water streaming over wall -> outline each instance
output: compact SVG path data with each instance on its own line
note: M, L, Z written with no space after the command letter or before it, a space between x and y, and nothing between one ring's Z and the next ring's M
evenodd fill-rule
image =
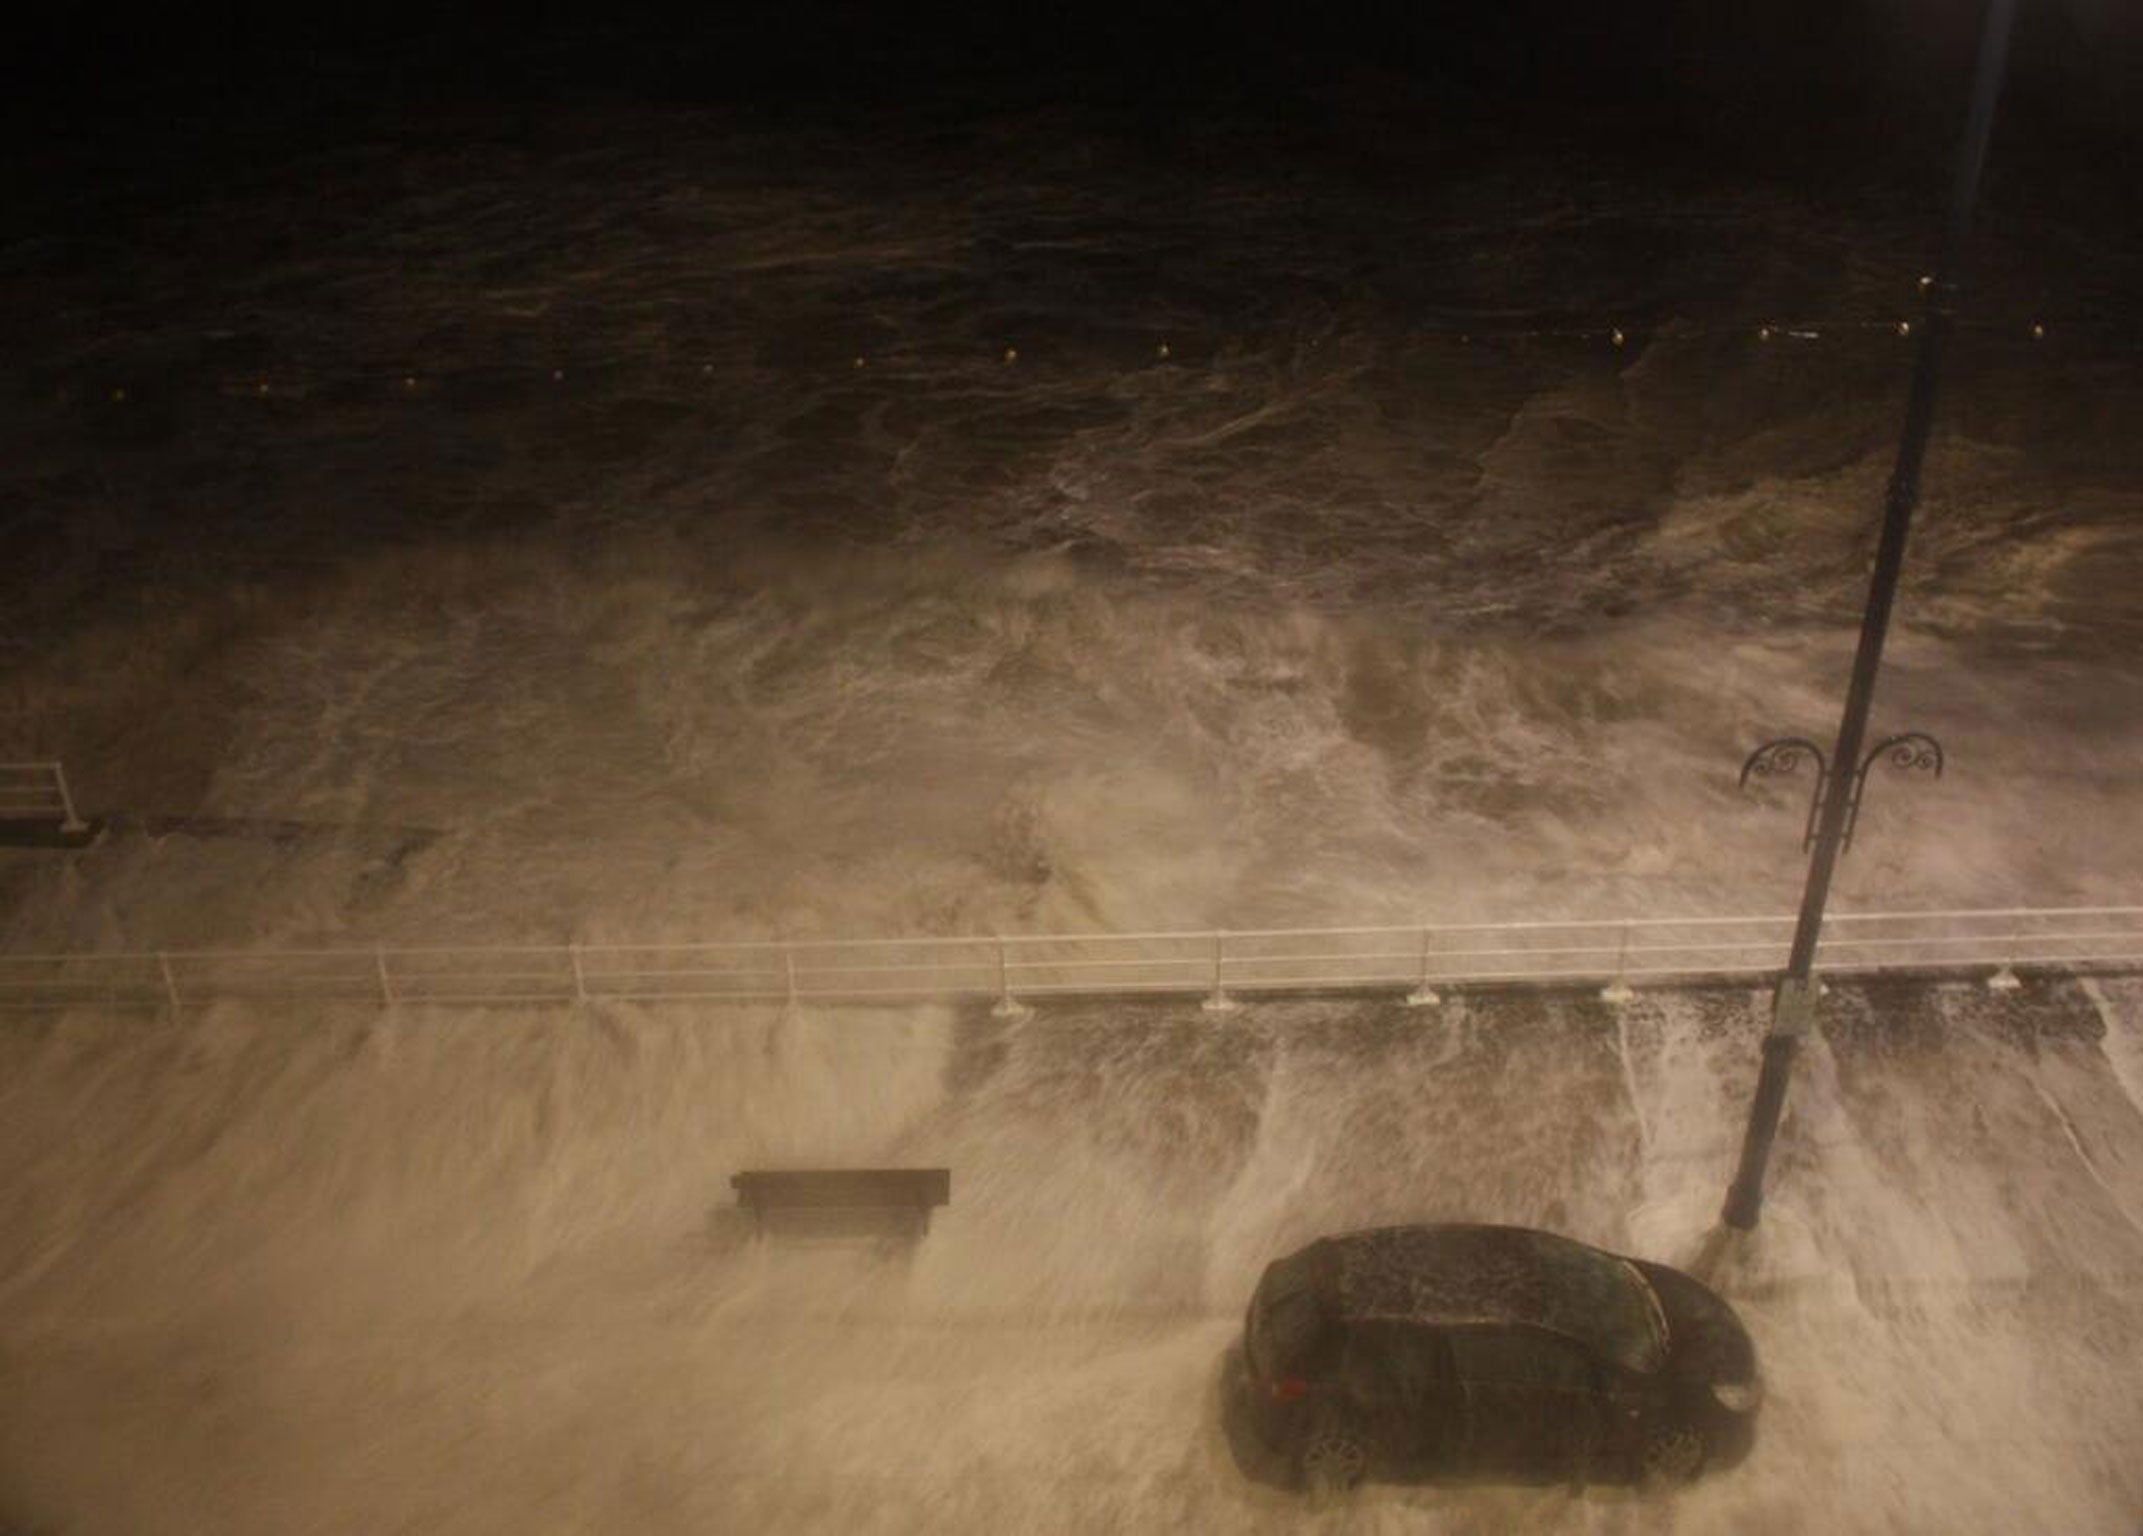
M1648 995L1619 1013L1585 994L1479 994L1428 1012L1380 1002L1266 1002L1219 1023L1187 1004L1065 1003L1008 1023L981 1010L696 1016L689 1010L294 1017L219 1011L175 1029L74 1018L5 1035L9 1264L1 1279L9 1406L0 1469L31 1530L917 1529L1292 1528L1302 1511L1239 1472L1217 1414L1217 1371L1264 1260L1325 1230L1398 1219L1485 1218L1545 1225L1621 1250L1689 1261L1730 1171L1760 996L1727 988ZM2138 1040L2137 987L2112 980L1993 996L1971 983L1840 986L1794 1105L1763 1236L1729 1279L1761 1347L1770 1390L1758 1456L1674 1503L1676 1530L2117 1529L2143 1496L2132 1456L2143 1400L2123 1346L2143 1311L2143 1114L2109 1061ZM949 1164L955 1197L915 1249L753 1239L723 1187L735 1167L825 1162ZM1346 1517L1347 1528L1648 1530L1668 1514L1615 1490L1372 1489Z

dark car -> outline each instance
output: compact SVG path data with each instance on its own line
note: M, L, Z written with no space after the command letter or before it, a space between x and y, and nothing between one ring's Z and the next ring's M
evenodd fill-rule
M1367 1477L1481 1476L1529 1481L1677 1482L1740 1461L1752 1444L1760 1381L1751 1339L1728 1305L1701 1283L1673 1269L1612 1254L1548 1232L1487 1225L1418 1225L1370 1230L1322 1239L1268 1266L1249 1304L1237 1390L1251 1429L1306 1488L1347 1488Z

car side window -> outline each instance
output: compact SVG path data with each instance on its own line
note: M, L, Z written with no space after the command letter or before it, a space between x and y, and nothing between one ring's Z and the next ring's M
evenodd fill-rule
M1418 1390L1441 1390L1452 1386L1454 1374L1448 1343L1442 1330L1409 1326L1401 1330L1394 1347L1405 1379L1410 1386Z
M1346 1372L1359 1389L1374 1395L1398 1394L1410 1398L1449 1392L1455 1385L1448 1347L1440 1330L1405 1321L1365 1320L1354 1323L1348 1330L1346 1349Z
M1535 1329L1480 1327L1454 1331L1450 1342L1458 1376L1470 1383L1542 1390L1587 1392L1595 1389L1598 1373L1589 1355L1576 1344L1553 1333Z

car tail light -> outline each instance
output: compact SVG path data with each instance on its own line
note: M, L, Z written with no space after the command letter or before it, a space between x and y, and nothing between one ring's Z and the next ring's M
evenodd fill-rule
M1308 1381L1298 1378L1286 1377L1273 1380L1268 1389L1271 1399L1276 1402L1284 1403L1297 1401L1308 1395L1311 1389Z

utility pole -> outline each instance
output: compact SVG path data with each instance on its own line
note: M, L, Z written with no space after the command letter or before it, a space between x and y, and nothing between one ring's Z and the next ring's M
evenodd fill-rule
M1969 116L1957 164L1949 217L1937 265L1925 289L1924 311L1900 445L1886 495L1884 521L1851 678L1831 764L1858 764L1930 433L1941 360L1955 314L1960 265L2003 77L2018 0L1990 0L1977 62ZM1726 1226L1743 1231L1755 1228L1761 1211L1764 1178L1799 1043L1815 1023L1817 992L1813 963L1831 880L1844 837L1852 797L1834 792L1824 800L1786 972L1778 985L1738 1169L1721 1215Z

